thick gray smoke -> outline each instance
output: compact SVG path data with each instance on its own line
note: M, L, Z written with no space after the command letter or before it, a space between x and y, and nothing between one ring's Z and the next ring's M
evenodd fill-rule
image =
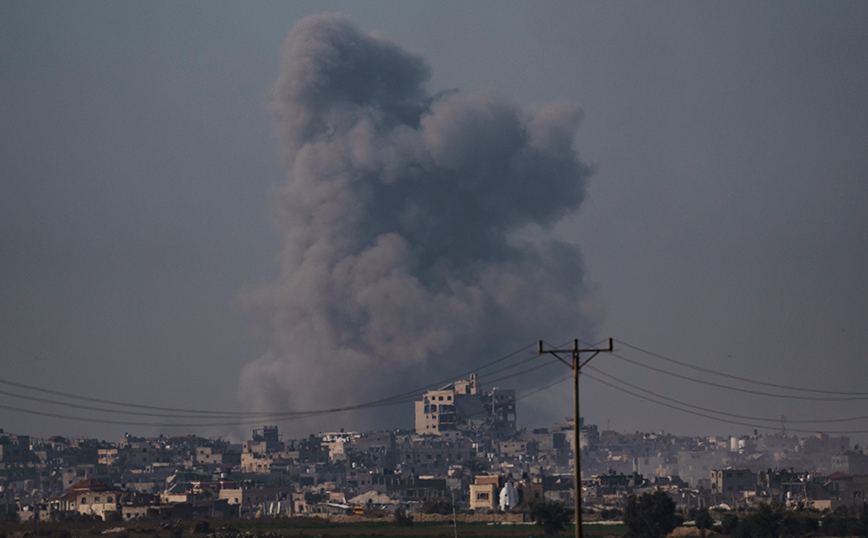
M426 87L430 72L425 60L378 36L365 34L341 15L314 16L299 23L287 37L271 107L289 178L280 193L282 240L280 280L262 293L273 312L273 351L244 367L241 385L242 400L258 411L280 411L330 407L371 400L425 384L430 378L457 373L541 338L553 341L589 335L590 322L581 315L580 303L585 293L582 259L576 246L539 238L582 203L589 169L579 161L573 145L581 111L570 103L524 108L490 93L430 95ZM319 428L343 424L356 428L384 425L364 416L341 416L337 422L319 424ZM411 405L396 410L410 423Z

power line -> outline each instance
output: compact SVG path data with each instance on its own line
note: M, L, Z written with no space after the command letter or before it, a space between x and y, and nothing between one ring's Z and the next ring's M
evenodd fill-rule
M761 381L733 375L711 369L698 366L671 358L658 353L647 350L617 339L618 343L635 350L669 362L699 371L753 384L783 389L787 390L825 394L868 397L868 393L864 392L829 391L825 390L791 386L768 382Z
M179 419L226 420L230 422L161 423L86 417L41 411L14 406L0 405L3 409L43 416L98 423L164 427L200 427L231 426L249 424L264 420L279 422L376 407L395 405L414 401L420 393L471 373L483 371L511 358L535 345L529 344L510 353L467 372L415 389L380 399L347 406L292 412L228 412L153 406L90 397L35 386L4 379L0 379L0 384L81 401L85 401L120 407L121 409L97 407L18 394L6 391L0 391L3 395L37 402L103 413L134 416L144 416L167 419ZM536 354L527 359L491 371L486 375L494 375L516 367L535 359ZM541 365L490 381L495 382L528 373L546 365Z
M565 382L571 379L570 375L559 380L537 389L523 394L515 399L520 400L525 399L538 393Z
M539 359L537 354L503 365L502 363L529 349L534 344L529 344L510 353L462 373L415 389L383 398L351 405L301 411L249 412L216 411L152 406L90 397L38 387L0 378L0 384L81 401L97 403L115 407L99 407L26 395L0 390L0 395L51 405L109 414L165 419L170 422L123 420L73 415L0 404L2 409L41 416L96 423L160 427L210 427L246 425L266 420L278 422L310 418L344 412L409 403L416 400L421 393L472 373L489 370L483 375L494 376ZM825 397L769 393L703 380L654 367L616 353L611 354L619 359L633 365L691 382L723 389L769 397L813 401L847 401L868 399L868 393L823 391L753 380L697 366L646 350L619 340L620 344L645 354L698 371L752 384L786 390L825 394L840 394L844 397ZM767 428L756 424L732 419L763 422L778 422L778 419L741 415L698 406L655 393L589 366L596 373L633 389L632 391L613 385L593 376L594 380L630 395L651 401L660 405L706 418L738 425ZM551 366L556 361L550 361L485 381L489 384L525 375ZM849 422L868 419L868 415L824 420L788 420L793 424L813 424ZM521 395L516 400L524 399L568 380L564 378ZM827 432L828 433L867 433L862 431ZM815 430L791 430L797 432L815 433ZM633 391L638 391L652 397L644 396Z
M686 413L726 423L757 428L767 428L770 426L733 420L710 415L689 409L686 409L641 395L613 384L586 373L586 376L602 384L624 393L631 395L640 399L650 401L659 405ZM839 431L819 430L791 429L791 431L802 433L852 434L861 434L868 433L868 430Z
M204 423L203 422L189 423L172 423L146 422L123 420L114 420L106 418L94 418L39 411L35 410L0 404L0 409L4 409L19 412L40 416L83 422L132 426L167 427L223 427L244 425L257 423L259 421L253 419L230 422ZM285 421L293 419L310 418L307 416L299 416L274 419L276 421Z
M395 400L401 400L432 388L439 387L444 383L467 375L471 373L482 371L508 359L532 347L536 343L530 343L508 354L468 371L425 386L385 398L350 406L329 409L294 412L245 412L219 411L152 406L84 396L56 390L48 389L0 378L0 384L81 401L85 401L120 407L166 412L171 414L163 416L168 418L176 417L180 414L185 415L181 418L192 418L188 415L201 415L205 418L210 417L217 418L236 417L265 418L287 416L305 415L324 411L329 412L345 410L351 410L384 404L388 404ZM497 370L487 375L494 374L516 366L526 361ZM138 414L125 412L120 410L100 410L106 412L114 412L126 414ZM68 405L58 402L51 402L61 405ZM160 415L145 415L149 416L162 416Z
M859 401L868 400L868 395L862 396L826 397L820 397L779 394L775 394L732 386L699 379L669 371L642 363L628 358L616 353L611 353L612 356L626 362L666 375L708 386L712 386L745 393L771 397L787 399L817 401Z
M628 382L594 367L588 366L588 368L598 374L634 389L658 398L701 411L714 413L735 418L739 418L766 422L779 423L781 418L769 418L741 415L719 411L674 399L649 390ZM817 424L841 422L849 422L868 419L868 416L860 416L856 417L819 420L789 420L787 422L805 424Z

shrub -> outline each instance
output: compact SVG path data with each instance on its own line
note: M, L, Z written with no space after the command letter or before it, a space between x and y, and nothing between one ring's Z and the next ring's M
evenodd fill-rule
M739 523L739 519L737 515L733 514L727 514L722 518L721 523L721 533L727 535L733 534Z
M395 510L394 515L395 521L398 526L405 527L411 527L413 524L413 516L407 514L403 508L399 508Z
M429 514L434 514L449 515L453 513L453 506L451 500L444 498L431 498L425 501L421 509L422 513Z
M859 518L850 516L832 515L828 515L823 517L821 521L822 533L827 536L837 536L841 537L850 536L865 536L863 525Z
M733 534L737 538L778 538L779 534L779 528L783 515L780 507L773 507L767 504L761 504L757 509L755 513L745 516L739 523Z
M695 526L700 529L711 529L714 525L714 521L707 508L701 508L695 511L694 518Z
M528 512L531 520L542 528L546 534L553 534L565 528L572 521L573 511L569 509L559 502L542 499L536 499L528 505Z
M781 536L790 537L800 537L812 532L819 531L819 523L817 519L801 513L793 512L785 512L783 515L779 524L779 531Z
M600 510L599 514L601 518L607 520L616 519L621 516L621 511L616 508L607 509L603 508L605 509Z

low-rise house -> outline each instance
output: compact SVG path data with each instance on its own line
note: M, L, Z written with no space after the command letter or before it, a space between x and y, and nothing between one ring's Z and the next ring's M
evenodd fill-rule
M469 484L470 495L469 508L472 510L486 510L490 511L495 510L497 501L497 491L498 489L496 484L487 483L485 484Z
M261 510L270 514L281 513L291 513L292 499L292 491L288 488L240 488L230 489L219 490L218 498L227 501L231 508L239 509L239 513L254 510ZM282 503L287 508L283 509L272 503Z
M828 492L831 502L829 508L834 510L840 506L845 506L849 508L855 507L861 509L868 498L868 475L852 475L839 471L828 476L824 485L824 489Z
M120 499L121 492L112 489L107 485L92 478L88 478L73 485L61 495L49 499L50 508L52 512L76 512L80 514L94 515L104 519L111 512L117 512Z
M86 464L83 464L61 469L62 481L62 487L69 488L75 484L83 481L87 479L94 479L104 483L112 482L112 474L108 467L102 465Z
M477 475L474 484L470 484L469 489L470 496L469 507L473 510L485 510L492 511L496 509L498 504L498 494L503 484L503 477L496 475Z

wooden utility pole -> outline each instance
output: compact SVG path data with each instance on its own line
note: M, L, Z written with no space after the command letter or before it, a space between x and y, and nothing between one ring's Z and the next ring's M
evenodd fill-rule
M580 454L581 450L580 441L579 381L580 369L600 353L613 351L613 338L608 338L608 348L591 348L579 349L579 340L575 339L573 349L554 349L544 350L543 341L539 339L538 346L539 354L548 353L554 356L563 363L572 368L574 380L574 449L575 471L575 538L584 538L581 523L581 498L582 494ZM570 353L572 359L570 363L557 354ZM581 353L593 353L581 363Z

